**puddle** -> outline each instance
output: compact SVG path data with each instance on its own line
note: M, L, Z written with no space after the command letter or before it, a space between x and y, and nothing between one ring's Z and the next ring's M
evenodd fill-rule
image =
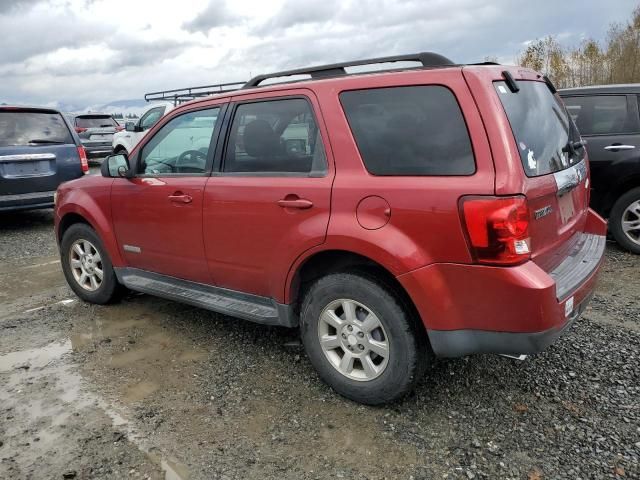
M73 363L65 356L93 339L92 334L79 334L70 339L50 343L40 348L29 349L0 355L0 403L7 412L11 412L3 426L4 442L21 444L21 451L12 459L27 468L38 457L53 454L72 440L67 432L72 425L84 428L96 422L96 411L106 413L108 423L124 434L127 439L164 472L165 480L185 480L189 478L189 471L184 465L156 453L150 453L152 449L128 419L102 397L84 388L84 380ZM123 400L130 402L140 400L156 391L160 385L149 381L142 381L128 387Z
M0 373L8 372L17 368L25 369L38 368L43 368L51 362L61 357L72 350L72 345L70 339L62 342L53 342L43 347L32 349L8 353L0 356Z

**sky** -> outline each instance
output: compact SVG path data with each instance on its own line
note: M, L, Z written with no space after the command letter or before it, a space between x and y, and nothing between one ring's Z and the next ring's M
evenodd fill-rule
M586 38L604 39L610 23L626 21L639 0L247 0L0 0L0 102L43 105L80 110L122 99L141 99L145 92L233 81L244 81L257 74L318 64L423 51L436 51L459 63L483 61L487 56L497 57L501 63L512 63L528 42L552 34L566 45L573 45Z

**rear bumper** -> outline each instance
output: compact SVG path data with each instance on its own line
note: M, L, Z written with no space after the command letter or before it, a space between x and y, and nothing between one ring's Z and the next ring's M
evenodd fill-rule
M83 146L85 149L88 158L104 157L112 154L112 146L111 142L92 143L86 142L88 143L83 142Z
M9 195L0 195L0 211L12 211L45 208L53 207L54 203L54 197L55 191L47 191L43 192L33 192L21 194Z
M539 352L555 341L579 316L586 308L595 288L600 267L604 257L606 223L590 210L586 232L563 262L551 272L547 272L531 261L515 267L496 267L477 265L435 264L401 275L398 279L412 298L425 325L435 355L443 357L457 357L475 353L528 354Z

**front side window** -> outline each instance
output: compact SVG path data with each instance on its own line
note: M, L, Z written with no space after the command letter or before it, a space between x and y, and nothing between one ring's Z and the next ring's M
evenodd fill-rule
M140 126L143 130L147 130L157 123L164 113L166 107L159 107L153 109L149 111L141 118L140 122Z
M443 86L431 85L372 89L342 92L340 100L361 156L368 171L374 175L417 176L472 175L475 171L475 162L469 135L459 104L451 91Z
M595 135L612 135L638 132L640 128L638 124L638 118L629 111L627 97L623 95L601 95L599 96L583 96L567 97L563 99L569 113L576 124L581 134L586 136Z
M320 133L310 106L306 99L291 98L287 99L240 104L236 109L226 150L223 171L230 173L262 174L271 175L283 174L306 175L323 175L326 171L326 159Z
M571 144L580 140L580 136L563 103L552 93L544 82L519 80L517 84L520 91L512 92L504 81L494 82L494 86L506 113L519 150L522 164L527 176L532 177L554 173L579 163L584 157L584 148L572 149Z
M211 146L213 133L217 122L220 108L214 108L186 113L172 119L160 129L148 143L143 147L138 168L140 174L156 176L170 174L201 174L205 172Z

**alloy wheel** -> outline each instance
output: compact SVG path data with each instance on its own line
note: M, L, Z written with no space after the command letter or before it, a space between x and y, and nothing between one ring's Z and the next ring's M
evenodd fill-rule
M323 309L318 320L318 335L321 348L324 354L334 368L344 376L356 381L370 381L381 375L387 366L389 358L389 338L380 320L370 308L354 300L348 299L340 299L332 302Z
M87 240L79 239L72 244L70 249L69 260L72 274L76 282L84 289L88 291L96 291L102 284L104 274L102 260L100 254L94 245Z
M640 200L637 200L628 206L623 213L621 222L622 224L622 229L625 235L633 242L640 245Z

